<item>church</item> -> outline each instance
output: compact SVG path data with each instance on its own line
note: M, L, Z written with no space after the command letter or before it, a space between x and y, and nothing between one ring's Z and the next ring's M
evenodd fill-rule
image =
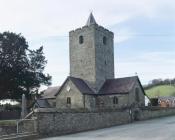
M26 118L31 117L33 119L22 119L20 124L22 124L20 130L24 129L24 133L28 128L33 128L31 133L36 132L41 136L52 136L76 133L79 132L99 129L134 122L132 121L143 120L175 114L175 109L169 108L145 107L145 93L138 76L115 78L114 71L114 33L97 24L92 14L91 13L85 26L69 32L69 46L70 68L70 75L68 76L60 87L51 87L44 91L40 99L38 99L32 112L28 114Z
M114 73L114 33L97 24L94 17L91 12L89 17L85 26L69 32L69 46L70 68L70 75L66 79L59 89L55 92L54 97L55 107L58 109L84 109L88 110L101 109L114 109L128 107L138 107L145 106L145 93L142 86L138 76L119 78L115 78Z

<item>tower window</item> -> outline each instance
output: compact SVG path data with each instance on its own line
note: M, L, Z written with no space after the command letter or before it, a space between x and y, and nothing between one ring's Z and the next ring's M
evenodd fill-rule
M84 40L83 36L79 36L79 44L83 44Z
M113 104L118 104L118 98L115 96L113 99Z
M106 45L107 40L105 36L103 38L103 44Z
M106 59L105 61L105 65L107 65Z
M67 104L71 104L71 98L69 97L67 97Z

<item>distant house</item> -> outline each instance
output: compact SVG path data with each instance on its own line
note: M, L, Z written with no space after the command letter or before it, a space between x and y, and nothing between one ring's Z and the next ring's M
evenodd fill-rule
M174 96L171 96L167 97L158 97L158 100L159 106L164 107L175 107L175 97Z
M48 102L51 107L55 107L56 103L56 96L55 96L57 93L60 87L58 86L54 86L56 87L50 87L45 90L41 92L41 96L40 99L45 100Z

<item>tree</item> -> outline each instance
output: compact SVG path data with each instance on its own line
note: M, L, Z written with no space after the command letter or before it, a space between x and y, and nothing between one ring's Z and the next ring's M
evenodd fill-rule
M18 34L10 32L3 32L5 33L0 33L0 99L21 99L21 94L25 94L28 99L30 98L32 93L36 93L41 85L50 85L51 83L51 77L49 74L45 74L43 73L45 66L47 62L43 53L43 47L38 48L40 49L34 50L30 50L27 42L25 38L20 34Z
M162 83L162 79L154 79L153 81L152 79L152 84L155 85L157 85Z

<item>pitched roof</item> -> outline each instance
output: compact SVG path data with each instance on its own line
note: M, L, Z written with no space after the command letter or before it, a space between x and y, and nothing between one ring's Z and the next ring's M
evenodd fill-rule
M143 92L145 94L144 90L142 86L138 77L138 76L129 77L113 79L108 79L106 80L98 93L95 93L88 85L83 79L72 77L69 76L62 85L58 91L56 95L59 94L59 93L64 86L67 82L69 80L71 80L77 88L82 94L97 95L101 95L118 94L128 94L133 88L136 82L139 82L139 86L140 85Z
M89 87L85 81L79 78L71 77L68 78L76 85L76 86L80 91L81 93L86 94L94 94L93 90Z
M125 94L129 93L132 89L135 83L139 80L137 76L132 76L134 77L129 77L114 79L110 79L106 80L99 92L99 95L112 94ZM139 83L140 85L140 82Z
M34 105L35 107L42 108L50 108L50 106L48 102L46 101L48 100L42 99L37 99Z
M89 87L85 81L79 78L75 78L75 77L68 76L67 78L58 91L56 95L59 94L59 93L64 86L67 82L69 80L71 80L73 83L82 94L94 94L93 90Z
M58 86L54 86L56 87L50 87L43 91L43 94L41 96L42 99L48 99L57 98L55 96L57 93L60 87Z
M96 24L95 18L94 17L92 13L90 13L90 15L86 23L86 26L90 26L92 24Z

